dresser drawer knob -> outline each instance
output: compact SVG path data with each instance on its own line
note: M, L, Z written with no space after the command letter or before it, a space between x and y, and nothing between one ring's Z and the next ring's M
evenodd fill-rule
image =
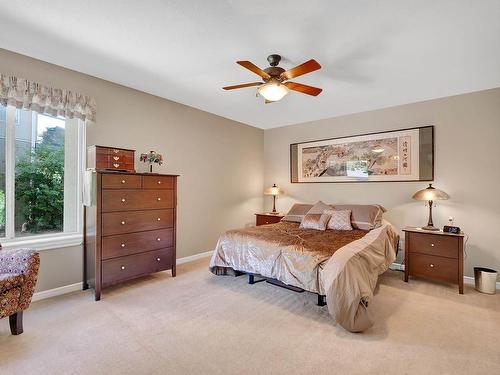
M119 150L115 149L112 151L115 153L119 153Z
M157 183L159 186L162 182L161 181L157 181Z
M161 240L160 236L159 238L158 236L157 241L160 242Z
M161 198L159 197L158 196L157 201L161 201Z
M431 247L434 247L435 246L434 243L431 243Z
M121 184L125 184L127 182L125 180L121 180Z
M157 221L161 221L161 218L159 217L158 216Z
M430 264L430 267L433 268L435 266L432 264Z
M113 156L113 159L116 161L118 161L120 157L118 156Z
M116 163L115 163L112 165L116 168L117 168L121 165Z
M125 221L121 221L121 225L125 225Z
M121 243L120 247L121 246L123 249L125 247L125 243Z
M158 258L155 259L157 260L158 262L162 259L158 257Z
M125 270L125 266L121 266L121 270Z
M122 197L121 202L125 202L126 200L127 199L123 198Z

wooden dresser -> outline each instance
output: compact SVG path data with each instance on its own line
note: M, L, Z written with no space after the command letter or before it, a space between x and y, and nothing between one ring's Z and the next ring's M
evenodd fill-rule
M95 299L99 301L102 288L151 273L171 269L174 277L176 270L176 198L177 176L139 173L121 173L109 171L94 171L92 177L93 195L91 204L85 207L85 257L84 288L93 287L95 291Z
M439 231L427 231L413 227L407 227L403 230L405 233L405 281L408 282L409 276L416 276L449 282L458 284L460 294L463 294L463 245L464 233L456 234L446 233Z
M256 218L256 226L271 224L277 223L280 222L284 215L277 213L279 214L263 213L257 213L255 214Z

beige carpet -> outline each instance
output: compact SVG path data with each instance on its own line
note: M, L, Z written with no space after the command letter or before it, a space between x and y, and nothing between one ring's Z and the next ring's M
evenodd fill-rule
M25 314L25 333L16 337L10 335L7 318L0 321L0 374L306 374L496 374L500 373L500 295L481 295L468 286L463 297L451 286L419 281L404 283L400 272L390 271L382 277L372 306L377 319L376 326L362 334L352 334L334 325L326 309L316 306L316 296L309 293L298 294L264 283L248 285L245 277L216 277L207 272L208 259L178 266L178 277L173 279L166 272L107 290L101 302L94 302L90 291L79 292L34 303Z

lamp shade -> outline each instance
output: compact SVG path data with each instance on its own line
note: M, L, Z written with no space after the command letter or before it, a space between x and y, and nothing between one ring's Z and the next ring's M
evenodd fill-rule
M429 186L425 189L420 190L415 193L412 198L418 200L430 201L439 200L444 200L449 199L449 195L443 191L435 188L430 183Z
M276 184L273 184L273 186L265 189L264 192L265 195L271 195L275 196L279 195L284 194L284 190L279 187L276 186Z
M270 81L266 83L258 88L258 93L263 96L266 100L271 101L277 101L281 100L284 96L288 94L289 90L287 86L278 81L274 80L270 80Z

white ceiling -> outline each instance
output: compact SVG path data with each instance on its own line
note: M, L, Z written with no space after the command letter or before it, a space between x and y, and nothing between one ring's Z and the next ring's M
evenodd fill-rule
M0 0L0 47L134 88L261 128L269 128L496 87L500 87L500 0L386 0L382 1L274 0L150 0L146 1ZM292 92L280 102L266 105L261 98L255 98L256 88L249 88L225 92L221 86L257 81L259 77L235 64L235 60L249 60L263 68L267 66L266 56L272 53L282 54L282 67L290 68L313 57L323 66L322 70L294 79L294 81L323 88L324 92L315 98Z

